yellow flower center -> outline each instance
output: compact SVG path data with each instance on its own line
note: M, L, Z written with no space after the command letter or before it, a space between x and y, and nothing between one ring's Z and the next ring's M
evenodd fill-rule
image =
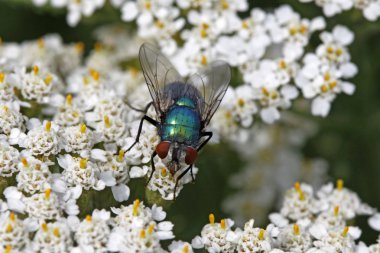
M87 160L83 158L81 158L79 162L79 165L81 169L85 169L87 166Z
M39 68L36 64L33 68L33 73L36 75L40 74L39 73Z
M342 234L343 237L346 237L349 231L349 227L347 226L346 226L343 231Z
M50 132L52 123L50 122L52 121L47 121L45 125L45 130L48 132Z
M342 179L338 179L336 184L336 188L340 191L343 190L344 186L344 181Z
M206 56L204 55L202 55L201 58L201 64L203 65L207 65L208 61Z
M84 50L85 46L83 42L79 42L75 44L75 49L79 52L77 53L82 53Z
M66 97L66 101L67 105L72 105L72 95L70 94L69 93Z
M122 148L119 152L118 157L119 162L123 161L124 159L125 152Z
M9 217L10 220L14 222L16 218L16 216L14 212L10 212Z
M339 212L339 206L336 206L334 209L334 216L338 216Z
M284 60L280 60L279 63L279 68L282 69L286 69L287 65L285 61Z
M98 81L100 78L100 73L94 69L90 69L89 71L92 78L96 81Z
M6 228L6 232L9 233L11 233L13 230L13 226L10 224L8 224Z
M53 233L56 237L60 237L60 233L59 228L54 228Z
M48 74L45 78L44 80L46 85L49 85L53 79L52 75Z
M240 99L239 97L238 102L239 107L244 107L245 103L245 100L241 98Z
M83 135L86 131L87 127L83 122L80 126L80 131Z
M146 233L144 229L143 228L140 232L140 238L145 238L146 237Z
M324 93L328 92L329 88L327 85L322 85L320 89L322 90L320 91Z
M41 228L44 232L47 232L48 228L46 223L42 223Z
M265 230L264 229L260 229L259 234L258 236L259 240L264 240Z
M37 40L37 43L38 47L42 49L43 47L44 49L45 43L43 38L41 38Z
M152 6L152 5L150 1L146 1L144 4L144 7L148 10L150 10Z
M293 232L295 235L299 235L300 233L299 227L298 224L294 224L293 227Z
M223 229L227 228L226 227L225 219L221 219L220 224L221 228Z
M24 167L29 167L29 165L27 159L23 157L22 159L21 157L21 161Z
M12 249L12 246L11 245L7 245L5 249L4 253L10 253Z
M106 114L106 116L104 116L104 123L106 127L106 128L110 128L111 127L111 123L109 118Z
M150 224L148 229L148 233L151 234L154 232L154 224Z
M51 188L49 188L45 190L45 199L49 199L51 194Z
M210 213L212 214L209 214L209 223L212 225L214 225L215 221L215 217L214 214Z
M138 212L140 204L140 200L138 199L136 199L133 204L133 213L132 211L133 216L137 216L138 214Z
M163 29L164 27L164 23L162 21L158 20L155 22L155 26L159 28L159 29Z

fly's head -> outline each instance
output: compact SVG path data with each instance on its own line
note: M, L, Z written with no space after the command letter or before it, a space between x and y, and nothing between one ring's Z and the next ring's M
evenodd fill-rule
M194 163L197 157L197 150L193 147L182 144L175 142L161 141L156 147L156 152L159 157L166 162L168 168L173 176L177 171L181 169L183 163L184 164L190 165Z

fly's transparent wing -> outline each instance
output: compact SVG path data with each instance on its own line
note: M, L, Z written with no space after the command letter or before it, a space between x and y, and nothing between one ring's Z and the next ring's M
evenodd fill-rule
M152 98L153 100L154 106L158 115L162 115L166 110L172 101L168 101L168 98L164 95L165 86L172 83L181 82L183 83L183 79L174 67L166 57L155 47L149 44L145 43L140 47L139 53L139 57L141 68Z
M190 77L187 82L191 84L197 88L201 94L202 100L204 101L199 101L198 106L203 124L203 126L207 126L209 123L212 117L218 108L228 88L231 77L231 71L229 66L226 62L222 61L215 61L210 64L201 74L197 74Z

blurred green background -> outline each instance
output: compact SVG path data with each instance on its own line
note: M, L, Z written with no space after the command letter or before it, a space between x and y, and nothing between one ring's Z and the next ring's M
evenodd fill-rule
M338 178L344 179L346 186L356 191L364 201L375 207L380 207L380 54L380 21L372 22L366 21L359 10L355 10L327 19L328 29L337 24L341 24L349 27L355 34L355 41L350 48L353 60L359 68L359 74L351 81L356 84L357 90L353 96L340 95L334 103L330 115L324 119L308 116L320 126L318 133L308 141L303 150L304 154L308 157L323 157L330 163L329 178L334 181ZM243 166L237 155L226 143L212 147L208 146L197 165L200 169L200 174L195 183L185 187L178 200L170 208L169 217L175 224L177 239L189 240L200 232L201 228L207 221L208 214L213 211L218 218L228 216L221 211L221 201L232 191L227 186L230 175L237 172ZM57 33L61 35L65 42L83 41L89 49L94 43L92 36L94 29L102 24L118 21L120 15L117 11L107 7L90 18L82 20L76 28L70 28L65 22L65 12L61 11L52 12L47 9L36 9L20 0L0 0L0 36L5 42L12 41L20 42L25 40L34 39L48 33ZM292 5L294 9L306 17L313 17L322 15L321 9L311 4L301 4L296 0L281 1L267 0L257 0L250 4L254 7L273 8L285 3ZM364 230L362 239L367 242L374 242L379 234L369 229L365 218L359 219L358 223ZM313 38L312 44L317 45L319 38Z

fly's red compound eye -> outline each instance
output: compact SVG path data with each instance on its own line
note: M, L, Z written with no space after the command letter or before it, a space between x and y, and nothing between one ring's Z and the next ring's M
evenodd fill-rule
M185 163L189 165L193 164L195 161L197 157L197 150L191 147L187 147L186 150Z
M167 157L169 151L170 145L171 143L166 141L162 141L164 142L161 142L157 145L155 151L156 149L156 152L161 159L165 159L163 158Z

